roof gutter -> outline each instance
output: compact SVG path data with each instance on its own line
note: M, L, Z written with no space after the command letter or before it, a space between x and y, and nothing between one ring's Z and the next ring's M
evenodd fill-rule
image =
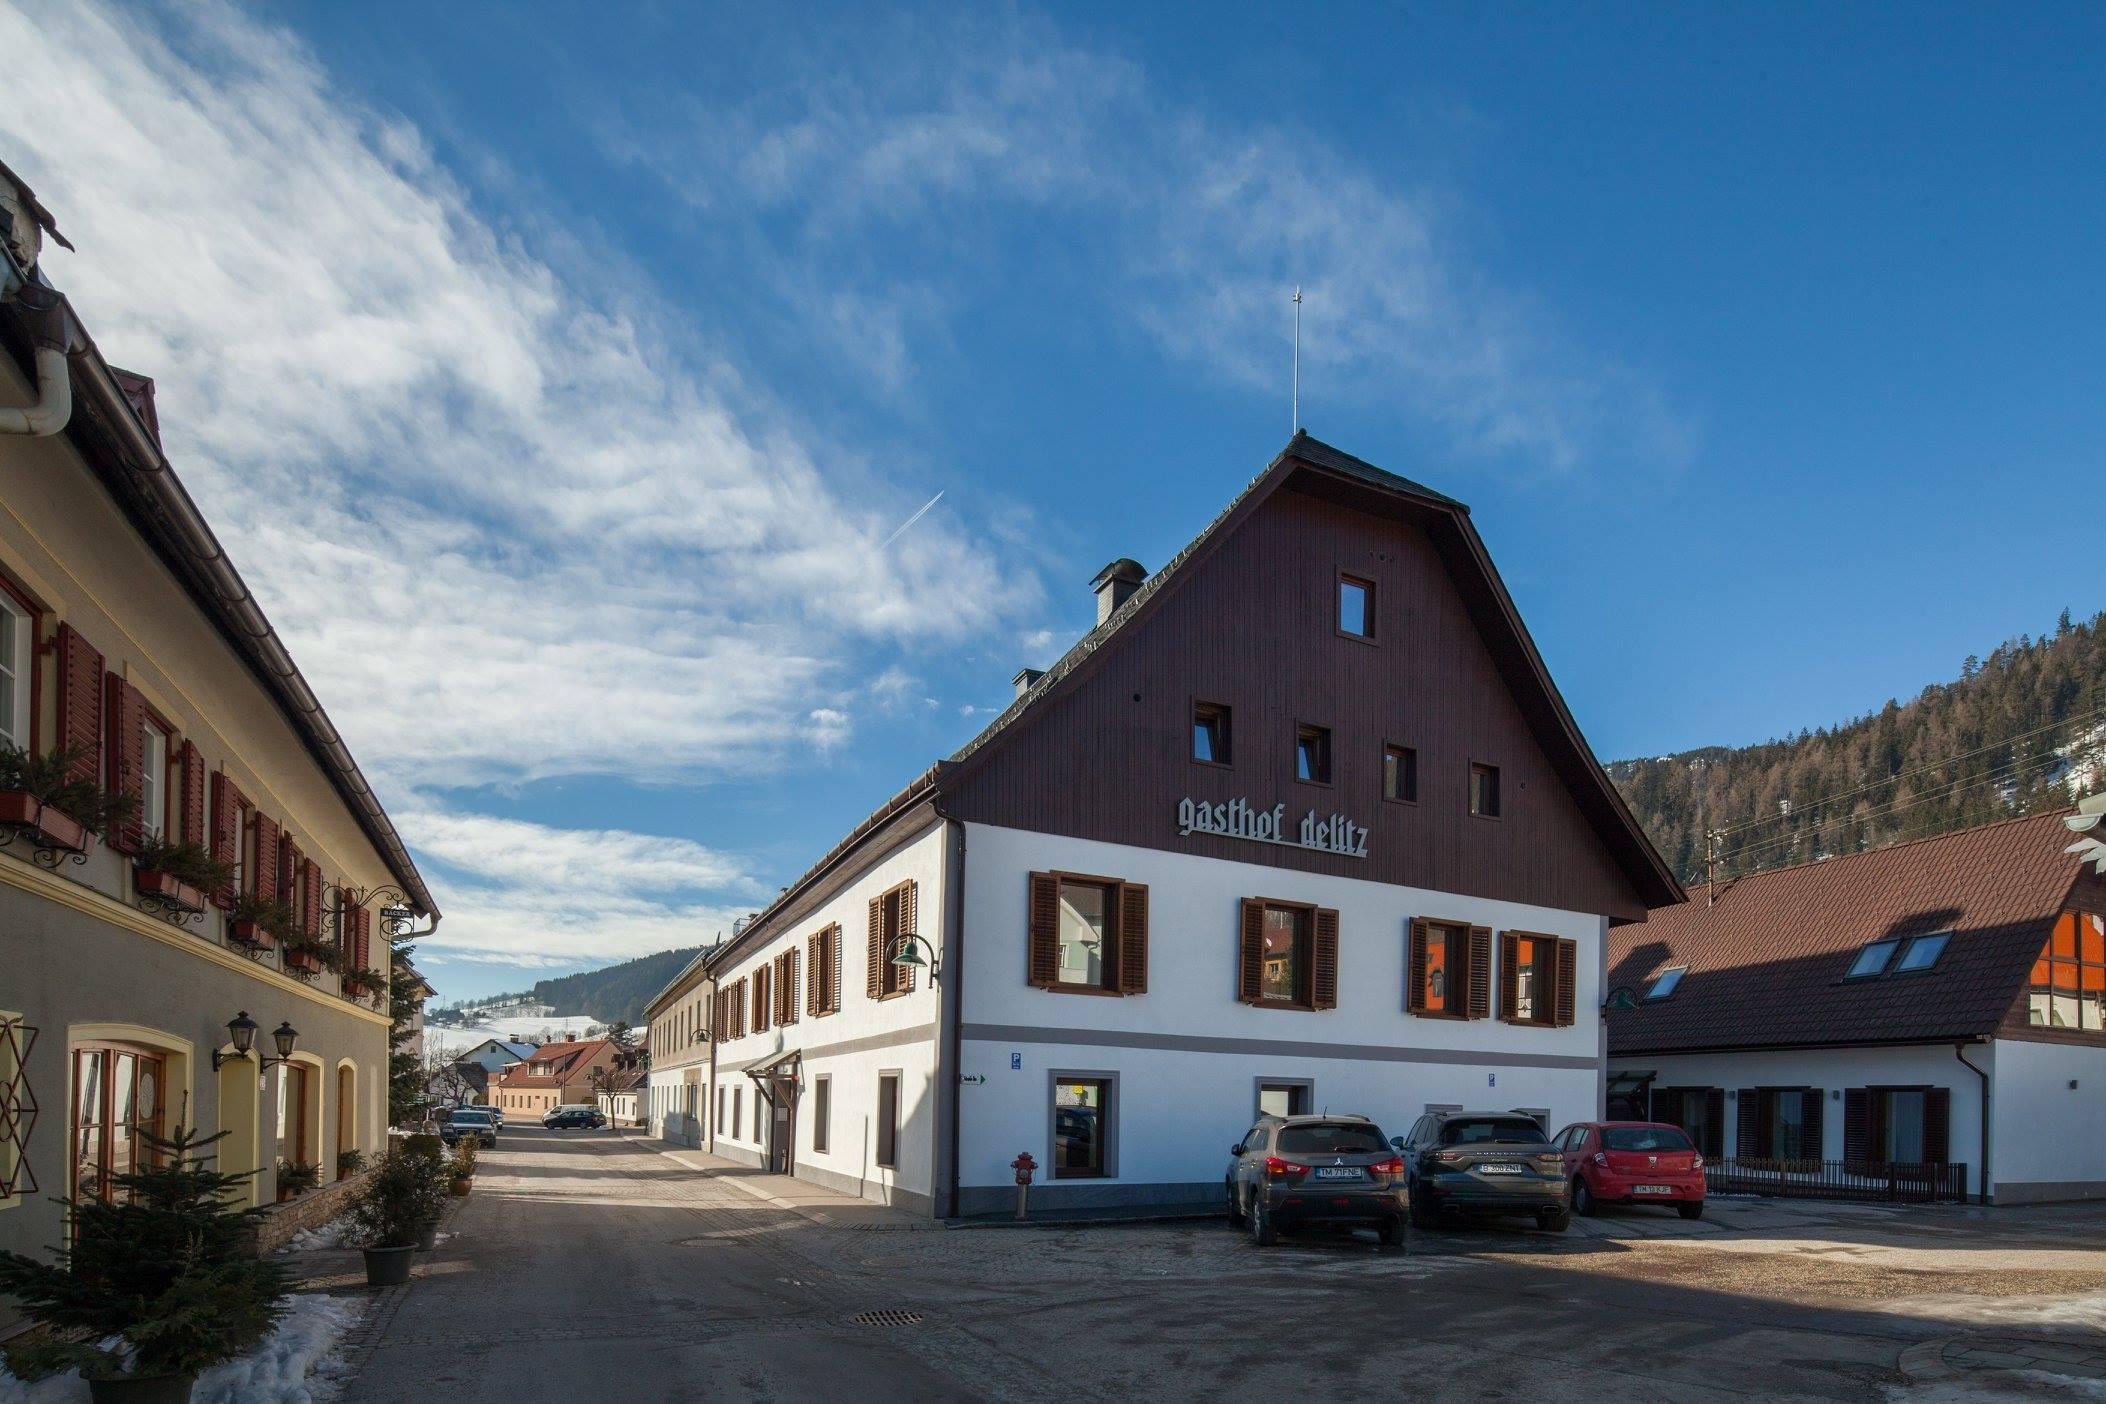
M72 417L71 378L61 295L44 284L24 280L15 284L6 300L23 310L34 349L34 371L37 399L27 407L0 407L0 434L47 437L63 430Z

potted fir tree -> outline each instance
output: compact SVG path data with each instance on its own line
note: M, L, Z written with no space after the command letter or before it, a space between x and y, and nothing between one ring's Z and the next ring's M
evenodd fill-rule
M415 1157L420 1169L419 1187L421 1214L418 1249L430 1252L436 1245L436 1235L450 1201L450 1161L438 1157L420 1155Z
M229 913L228 939L249 948L253 955L269 951L292 934L294 923L291 905L280 898L261 898L245 891L237 897Z
M277 1197L280 1202L289 1200L316 1188L320 1181L320 1165L280 1161L276 1170L276 1185Z
M455 1197L467 1197L471 1190L476 1166L477 1142L465 1134L456 1145L454 1157L447 1163L446 1170L451 1195Z
M363 1250L368 1282L372 1286L396 1286L408 1282L411 1258L420 1239L427 1216L427 1193L422 1182L427 1173L423 1156L397 1150L382 1157L360 1191L351 1212L353 1234Z
M282 1268L249 1256L247 1239L256 1209L227 1207L246 1196L251 1174L221 1174L198 1152L224 1138L226 1131L206 1139L180 1126L168 1140L141 1131L157 1163L115 1177L116 1198L67 1201L73 1238L56 1265L0 1251L0 1292L14 1296L47 1331L41 1339L16 1341L7 1351L9 1368L21 1378L38 1379L73 1367L87 1379L93 1399L108 1404L183 1404L198 1372L244 1353L267 1335L282 1313L287 1284Z
M340 962L339 953L335 944L314 933L295 931L283 942L284 964L286 971L301 979L311 981L326 970L336 969Z
M138 892L165 907L187 915L203 912L211 894L224 888L232 879L232 865L211 856L202 845L192 842L169 842L165 837L150 835L143 837L133 856L134 882Z
M347 1149L339 1152L336 1158L336 1176L338 1180L347 1179L359 1172L364 1167L365 1159L364 1153L355 1149Z
M113 826L124 823L137 808L134 796L106 792L91 778L82 778L80 771L91 754L80 748L37 756L14 745L0 745L0 825L23 835L39 850L85 855L91 835L106 835Z

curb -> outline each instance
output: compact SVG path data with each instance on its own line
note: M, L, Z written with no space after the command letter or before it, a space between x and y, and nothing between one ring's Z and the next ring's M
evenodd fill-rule
M1944 1353L1946 1346L1962 1339L1961 1337L1949 1337L1920 1342L1903 1349L1896 1366L1911 1384L1950 1379L1961 1373L1945 1362Z

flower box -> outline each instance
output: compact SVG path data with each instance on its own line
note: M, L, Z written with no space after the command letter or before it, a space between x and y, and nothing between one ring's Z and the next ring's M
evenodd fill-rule
M90 841L85 826L24 790L0 791L0 826L11 827L30 838L35 848L84 854Z
M203 911L208 898L201 890L166 873L139 867L134 873L136 890L143 896L151 897L164 905L193 913Z
M256 949L266 951L275 947L276 941L272 933L253 920L235 920L229 923L228 934L231 940Z
M297 949L288 949L284 954L284 962L287 970L308 975L319 975L324 968L319 957L309 951Z

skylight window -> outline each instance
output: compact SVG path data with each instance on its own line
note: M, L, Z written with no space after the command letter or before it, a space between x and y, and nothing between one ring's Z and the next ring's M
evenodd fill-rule
M1894 973L1903 973L1931 969L1940 957L1950 938L1951 932L1941 932L1910 938L1894 968Z
M1665 999L1672 995L1687 972L1687 965L1668 968L1655 977L1645 994L1644 998L1649 1001Z
M1885 972L1900 942L1895 939L1883 939L1872 943L1863 948L1855 962L1850 969L1846 978L1862 978L1880 975Z

